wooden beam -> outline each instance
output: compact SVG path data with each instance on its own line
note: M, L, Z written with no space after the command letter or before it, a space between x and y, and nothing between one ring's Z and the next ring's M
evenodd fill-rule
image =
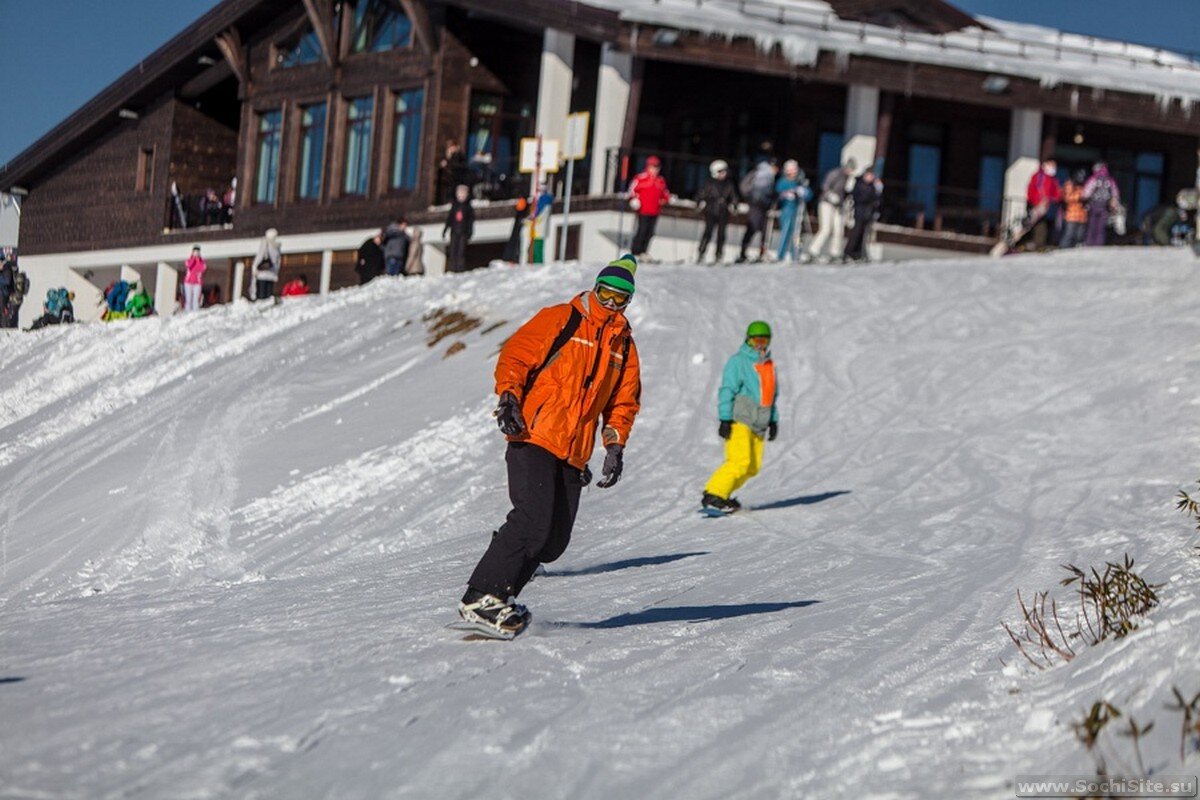
M243 91L247 88L249 75L245 55L240 36L236 28L232 27L220 33L215 37L215 43L237 78Z
M426 5L418 0L400 0L401 5L412 24L419 44L428 56L433 56L437 51L437 45L435 41L435 36Z
M335 38L332 23L332 14L327 0L302 0L309 19L320 43L324 57L328 66L333 67L337 57L334 48Z

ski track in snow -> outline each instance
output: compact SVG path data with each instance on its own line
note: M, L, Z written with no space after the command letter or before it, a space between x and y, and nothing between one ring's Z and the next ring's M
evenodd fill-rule
M1069 724L1101 697L1158 724L1144 747L1152 771L1184 773L1163 705L1172 687L1200 690L1194 659L1200 560L1187 555L1189 525L1172 508L1173 495L1195 477L1200 326L1195 262L1182 252L1119 250L842 268L643 266L630 314L643 363L643 403L617 488L585 490L571 549L522 595L535 612L534 626L514 643L464 643L444 626L470 571L507 509L502 443L492 419L491 373L498 344L537 309L587 287L596 265L507 270L372 285L275 307L230 306L196 315L5 337L0 370L16 378L0 391L0 681L0 785L0 797L739 797L1010 797L1015 774L1090 771ZM1163 604L1137 633L1042 674L1027 669L999 625L1017 618L1016 595L1056 587L1063 563L1098 564L1130 551L1149 578L1166 582ZM772 322L781 389L780 438L767 446L763 472L739 493L756 511L717 521L696 514L701 486L722 455L714 413L721 368L753 318ZM442 307L482 318L481 328L427 346L425 314Z

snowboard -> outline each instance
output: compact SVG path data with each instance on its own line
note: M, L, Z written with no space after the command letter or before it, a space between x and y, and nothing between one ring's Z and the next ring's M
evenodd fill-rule
M990 255L996 259L1007 254L1030 233L1035 226L1044 218L1047 211L1035 214L1032 213L1015 228L1011 230L997 242L990 251Z
M736 513L740 513L746 511L746 508L730 511L722 511L718 509L707 507L701 507L698 513L707 518L721 518L731 516Z
M489 627L478 625L461 620L457 620L446 625L446 629L468 633L463 637L463 641L479 641L494 640L509 641L520 635L529 626L526 626L520 630L510 634L506 634Z

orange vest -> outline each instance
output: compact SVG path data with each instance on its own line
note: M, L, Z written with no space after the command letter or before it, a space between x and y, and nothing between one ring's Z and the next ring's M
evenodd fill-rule
M1063 194L1065 205L1064 221L1072 223L1086 223L1088 219L1088 214L1083 202L1083 188L1071 181L1064 185Z
M626 443L640 404L640 370L637 352L625 315L601 307L589 290L568 303L544 308L514 333L502 347L495 369L495 393L510 392L521 401L521 408L528 430L519 437L508 437L509 441L525 441L539 446L582 470L594 449L598 421L603 417L605 443ZM545 364L551 345L568 323L572 305L583 315L578 328L560 350ZM541 370L526 396L528 377L541 366Z

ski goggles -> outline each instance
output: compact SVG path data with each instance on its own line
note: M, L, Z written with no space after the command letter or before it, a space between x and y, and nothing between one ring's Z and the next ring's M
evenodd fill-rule
M763 348L768 347L772 338L768 336L755 336L747 338L747 342L753 347L758 348Z
M631 295L620 291L612 287L602 284L597 284L594 291L601 305L614 309L624 308L631 301Z

